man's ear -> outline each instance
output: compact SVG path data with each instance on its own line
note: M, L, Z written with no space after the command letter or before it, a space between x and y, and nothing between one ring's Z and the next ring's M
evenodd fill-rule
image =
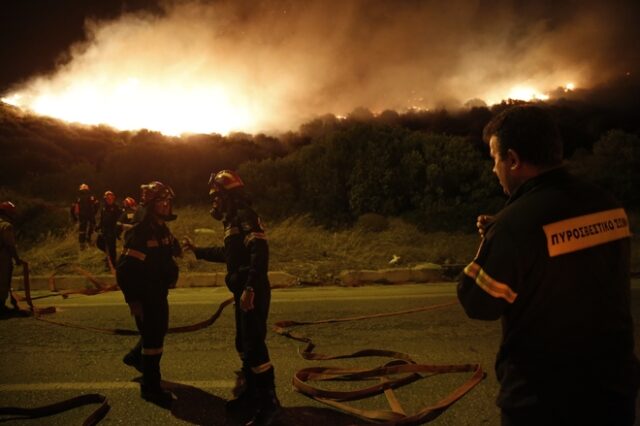
M512 149L508 149L506 157L508 166L510 170L516 170L521 167L522 163L517 152Z

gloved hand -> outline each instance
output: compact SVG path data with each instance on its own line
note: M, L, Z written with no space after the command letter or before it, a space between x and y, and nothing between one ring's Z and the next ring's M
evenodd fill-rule
M182 250L185 251L193 251L198 248L197 247L189 237L184 237L182 241Z
M254 307L254 299L255 295L254 291L252 287L246 287L243 292L240 299L240 309L244 312L251 311Z

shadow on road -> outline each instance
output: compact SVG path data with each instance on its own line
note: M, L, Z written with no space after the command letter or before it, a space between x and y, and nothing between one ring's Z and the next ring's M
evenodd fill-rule
M246 413L232 416L226 413L224 405L226 400L196 387L171 382L163 381L163 388L172 391L176 397L171 409L172 416L192 424L212 426L231 426L242 425L250 419L252 413ZM311 407L283 407L283 411L277 421L277 425L284 426L345 426L359 423L359 419L327 408Z

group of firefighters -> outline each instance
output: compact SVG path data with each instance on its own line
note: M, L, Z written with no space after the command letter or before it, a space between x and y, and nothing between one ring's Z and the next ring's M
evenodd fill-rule
M135 220L135 212L138 208L135 198L126 197L121 208L116 202L116 196L113 191L109 190L104 193L102 206L91 192L89 186L84 183L79 186L77 200L70 206L70 215L72 219L78 226L78 239L82 250L92 243L92 234L97 230L96 246L106 254L104 267L108 270L113 270L116 263L116 240L120 238L123 232L130 229ZM96 214L100 211L99 220L96 227Z
M78 239L82 249L92 243L92 235L96 227L96 213L100 210L96 243L106 254L106 267L115 269L117 280L140 334L140 340L122 360L142 373L141 396L146 400L166 408L171 407L174 395L161 387L160 361L162 356L164 339L168 329L168 290L176 286L179 271L175 259L185 251L192 251L197 259L225 263L227 268L226 284L234 296L236 331L235 345L242 364L233 398L225 406L229 413L253 413L247 426L271 425L282 411L275 390L274 370L265 341L271 293L267 272L269 256L268 243L260 218L252 208L239 175L233 171L224 170L210 174L209 193L212 203L211 216L224 225L224 238L221 246L199 248L187 237L180 244L166 224L178 218L171 209L175 194L170 186L157 181L141 185L140 204L130 197L125 198L122 209L118 205L113 191L105 191L102 208L87 184L80 185L78 198L71 206L71 216L78 224ZM13 268L12 258L17 265L22 262L16 253L12 222L16 207L10 202L0 203L0 232L11 235L9 251L8 262ZM3 306L10 288L11 270L7 276L4 266L5 259L1 257ZM116 257L116 238L124 237L122 254Z

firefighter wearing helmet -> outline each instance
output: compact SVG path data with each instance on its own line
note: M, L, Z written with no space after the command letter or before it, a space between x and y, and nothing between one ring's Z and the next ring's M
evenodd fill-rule
M130 197L126 197L123 201L123 208L120 217L117 222L118 232L118 236L123 232L125 232L132 228L135 221L136 213L138 206L134 198Z
M181 255L180 246L165 223L176 218L172 211L172 201L175 195L171 187L157 181L141 186L141 219L126 233L123 251L116 266L116 278L135 321L141 337L140 342L122 359L126 364L134 367L142 372L141 393L142 398L164 407L170 407L173 397L171 393L161 388L160 360L162 356L164 339L168 328L168 289L175 287L178 277L178 267L174 258Z
M226 402L226 409L231 412L243 411L256 408L253 419L246 425L271 425L282 410L275 391L274 372L265 341L267 330L267 320L271 296L268 275L269 250L264 228L259 217L252 208L244 190L244 183L238 174L228 169L212 174L209 181L209 191L212 201L211 215L215 219L221 221L224 226L224 237L223 246L217 247L198 248L188 239L183 240L184 249L192 250L197 258L227 264L226 284L234 296L235 302L236 335L235 344L243 365L234 394L236 398Z
M17 266L22 265L22 261L17 253L13 223L16 215L16 207L12 202L8 201L0 202L0 317L4 317L9 316L12 312L6 305L6 301L10 293L13 268L13 261Z
M75 202L71 204L70 214L73 221L78 223L78 238L81 249L86 248L87 244L91 244L91 238L96 225L95 218L99 208L99 202L91 193L89 187L85 182L78 187L78 196Z
M100 234L99 238L103 243L103 247L98 246L106 252L105 265L105 270L111 270L115 267L116 259L116 241L118 237L118 233L117 222L122 212L122 210L115 201L117 196L110 190L104 193L103 200L103 204L100 213L100 218L98 227Z

